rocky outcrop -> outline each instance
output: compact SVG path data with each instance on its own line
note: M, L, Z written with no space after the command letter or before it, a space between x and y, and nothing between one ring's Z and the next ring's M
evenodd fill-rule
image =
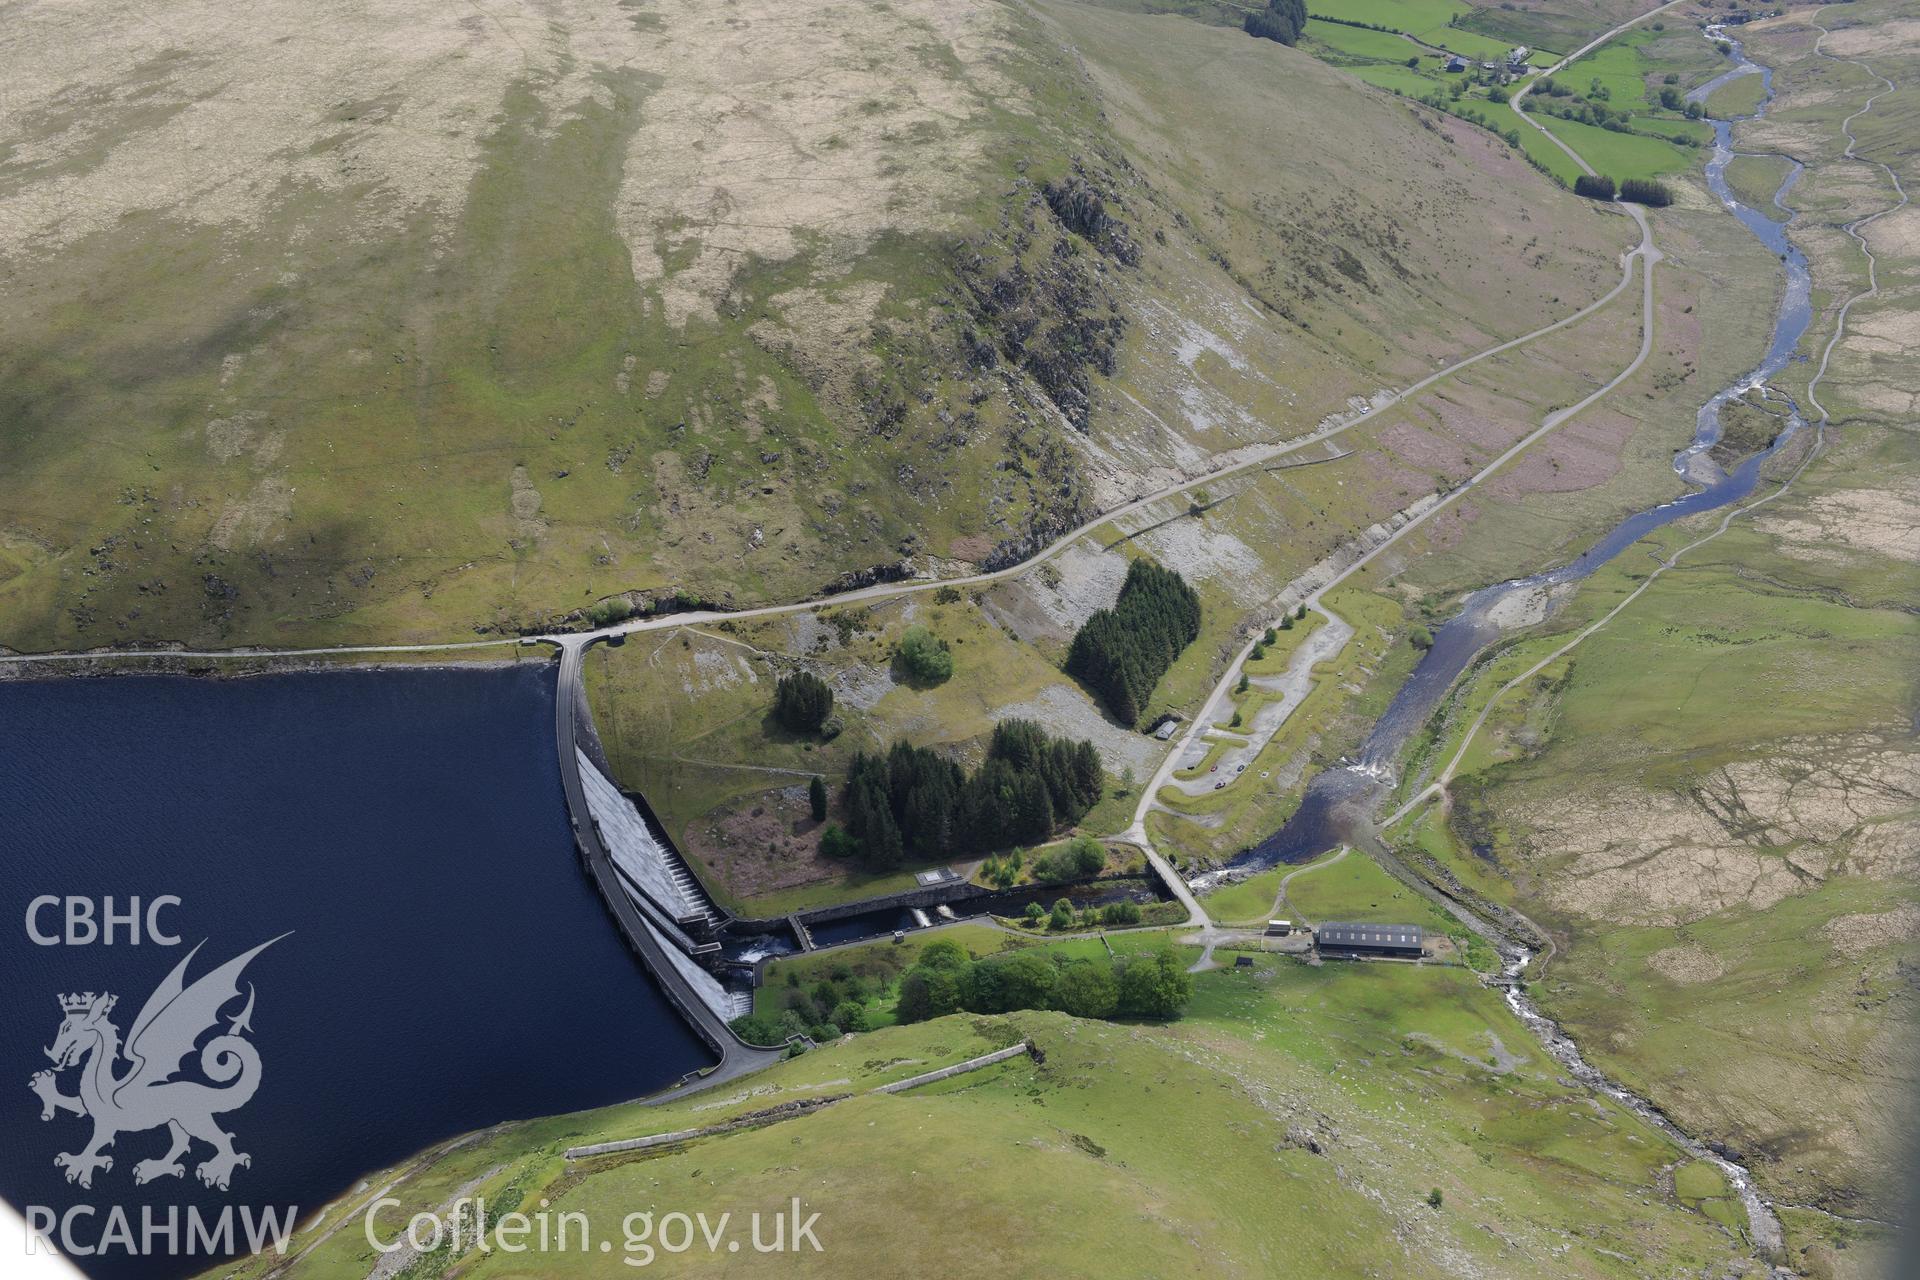
M821 589L821 596L831 596L876 585L902 581L914 576L913 566L907 561L903 560L847 571L829 580Z

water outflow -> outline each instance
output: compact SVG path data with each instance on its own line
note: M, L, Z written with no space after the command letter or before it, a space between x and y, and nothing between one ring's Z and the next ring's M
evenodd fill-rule
M1571 562L1536 574L1486 587L1469 595L1458 612L1434 632L1433 642L1364 741L1357 758L1313 778L1296 813L1275 834L1230 862L1235 873L1302 861L1346 841L1356 818L1364 819L1393 785L1396 760L1410 736L1424 724L1467 666L1502 633L1499 618L1532 593L1545 593L1541 607L1550 607L1554 588L1583 579L1654 530L1688 516L1738 502L1754 491L1763 463L1805 425L1796 405L1771 387L1765 393L1785 410L1785 425L1768 448L1743 460L1729 473L1709 456L1722 434L1721 412L1726 404L1769 382L1791 359L1811 319L1810 278L1805 258L1786 238L1786 226L1737 201L1725 178L1726 166L1735 155L1730 138L1733 123L1762 115L1772 100L1771 71L1747 60L1739 42L1729 40L1732 68L1687 96L1700 101L1725 82L1746 75L1761 75L1766 93L1752 116L1710 120L1716 140L1704 173L1710 190L1783 263L1785 282L1767 350L1759 364L1710 398L1697 412L1694 434L1673 461L1675 471L1692 489L1677 499L1629 515ZM1777 208L1801 172L1797 163L1771 197ZM1718 27L1709 27L1708 38L1726 39Z

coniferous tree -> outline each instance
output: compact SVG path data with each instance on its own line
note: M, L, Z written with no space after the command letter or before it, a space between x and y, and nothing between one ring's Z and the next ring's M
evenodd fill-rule
M1098 754L1089 741L1055 740L1031 721L1004 721L990 740L987 760L971 775L932 750L896 742L884 756L859 753L852 760L846 790L846 825L868 864L877 868L895 865L904 856L928 859L989 851L1049 839L1059 826L1079 820L1098 800L1106 778Z
M1582 174L1575 179L1574 193L1580 196L1604 200L1613 200L1615 193L1615 182L1610 176Z
M780 678L776 686L774 709L775 718L793 733L816 733L830 714L833 703L833 693L824 681L809 672L801 671Z
M1657 207L1665 207L1672 203L1672 192L1663 184L1653 179L1627 178L1620 183L1619 193L1621 200Z
M904 859L903 841L897 824L889 810L881 808L875 812L869 836L863 838L863 850L867 864L875 869L884 870L898 866Z

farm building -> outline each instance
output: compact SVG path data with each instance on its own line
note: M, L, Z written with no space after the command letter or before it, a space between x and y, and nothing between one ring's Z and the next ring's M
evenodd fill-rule
M1466 61L1458 55L1451 55L1445 63L1445 71L1452 73L1463 72L1466 67Z
M1323 954L1344 955L1381 955L1417 958L1422 954L1423 932L1420 926L1404 924L1355 923L1330 923L1319 925L1315 931L1316 944Z

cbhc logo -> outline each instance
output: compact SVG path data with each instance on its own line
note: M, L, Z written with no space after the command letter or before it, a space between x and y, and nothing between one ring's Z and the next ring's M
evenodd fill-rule
M29 902L25 916L28 936L38 946L112 944L119 941L138 946L143 938L156 945L171 946L180 944L180 936L165 932L160 923L161 908L180 906L181 898L165 894L147 901L144 908L138 895L127 899L123 907L116 909L116 899L108 894L97 903L90 897L41 895ZM51 913L50 927L59 928L58 932L44 931L41 921Z

